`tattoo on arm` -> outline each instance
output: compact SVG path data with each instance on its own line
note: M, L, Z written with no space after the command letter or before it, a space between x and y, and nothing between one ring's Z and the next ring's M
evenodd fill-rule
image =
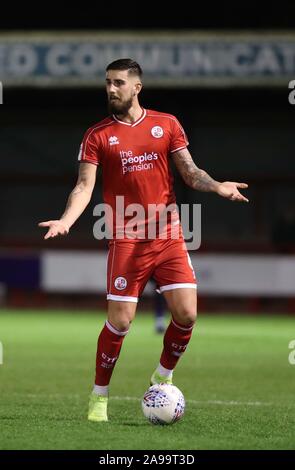
M209 176L207 172L197 167L192 158L189 151L187 149L183 149L172 154L172 157L175 164L185 183L192 188L200 191L209 192L215 192L219 183Z

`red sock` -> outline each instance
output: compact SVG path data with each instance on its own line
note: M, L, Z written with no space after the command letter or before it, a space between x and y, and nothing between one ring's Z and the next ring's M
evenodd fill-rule
M173 318L168 327L164 336L164 346L160 360L160 364L164 367L170 370L173 370L181 356L185 351L191 337L194 324L187 326L183 326L177 323Z
M122 345L124 338L129 331L121 332L117 330L107 321L106 321L105 325L100 334L98 339L96 359L96 371L95 384L101 386L105 386L109 384L116 362L119 356Z

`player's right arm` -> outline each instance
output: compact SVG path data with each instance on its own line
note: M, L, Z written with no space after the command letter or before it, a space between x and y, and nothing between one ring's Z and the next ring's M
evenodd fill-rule
M44 239L52 238L61 235L67 235L71 227L80 216L90 202L96 179L96 174L97 166L91 163L80 163L77 184L69 196L65 210L63 214L59 220L51 220L39 223L38 227L48 227L48 230L44 237Z
M192 158L187 148L184 148L173 153L172 156L174 162L185 183L190 187L199 191L214 192L223 197L232 200L230 201L249 202L249 200L239 192L239 188L246 189L249 184L229 181L219 182L215 180L205 171L197 167Z

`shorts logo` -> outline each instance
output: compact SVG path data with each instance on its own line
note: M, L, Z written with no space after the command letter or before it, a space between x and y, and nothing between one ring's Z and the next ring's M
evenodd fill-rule
M122 290L126 288L127 286L127 280L123 277L117 277L114 282L114 285L117 290Z
M159 126L154 126L151 130L151 132L152 136L156 138L160 138L162 137L164 133L163 129Z

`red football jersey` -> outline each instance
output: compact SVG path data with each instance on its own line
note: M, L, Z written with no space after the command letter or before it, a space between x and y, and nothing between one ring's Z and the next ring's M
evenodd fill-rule
M112 225L114 238L138 238L147 239L147 223L156 219L151 205L161 204L165 207L177 204L173 188L173 179L169 160L170 154L186 147L188 143L186 135L181 125L173 115L151 110L142 109L142 116L132 124L118 120L115 115L108 117L87 130L80 148L79 161L102 166L103 182L103 193L104 203L110 205L115 216ZM170 218L168 213L168 225L177 225L178 215L175 209ZM137 216L137 237L132 236L134 229L128 232L128 227L132 226L133 216ZM157 213L156 218L159 224L159 217ZM140 212L138 203L142 209ZM124 209L122 216L122 205Z

